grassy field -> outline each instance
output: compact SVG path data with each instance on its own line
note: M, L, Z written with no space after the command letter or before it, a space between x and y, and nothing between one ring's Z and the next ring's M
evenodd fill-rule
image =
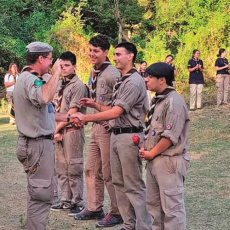
M229 113L230 105L224 106L217 109L215 105L215 88L210 88L204 92L204 108L190 113L191 124L189 153L192 159L188 175L185 184L185 193L187 216L187 230L225 230L230 229L230 140L230 118ZM7 115L1 114L0 117L0 179L1 183L0 196L0 229L8 230L23 229L25 219L26 207L26 177L21 165L17 160L15 154L15 150L17 134L15 126L8 125L8 120ZM48 230L75 229L83 230L84 229L96 229L95 225L95 221L75 221L64 212L51 212L49 219ZM87 152L88 135L90 130L90 123L86 129L85 159ZM108 197L106 193L105 202L105 212L108 207ZM121 226L110 228L116 230ZM188 101L187 96L184 100Z

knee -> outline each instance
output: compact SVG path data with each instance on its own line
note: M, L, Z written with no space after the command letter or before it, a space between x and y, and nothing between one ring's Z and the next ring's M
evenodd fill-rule
M72 176L70 175L74 176L83 177L83 158L77 158L75 159L71 159L69 163L69 175Z

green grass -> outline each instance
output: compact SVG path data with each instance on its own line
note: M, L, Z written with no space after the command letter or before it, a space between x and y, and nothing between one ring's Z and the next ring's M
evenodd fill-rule
M185 183L185 197L187 216L187 230L225 230L230 229L230 158L230 118L229 113L230 105L221 107L220 109L216 109L215 104L215 88L205 89L204 96L205 108L190 113L191 124L190 135L190 144L189 153L192 159L190 168ZM0 207L0 229L21 229L24 224L26 208L26 178L21 166L18 162L15 155L15 150L17 133L15 126L9 126L7 115L0 114L0 178L1 182L0 199L1 204ZM50 212L48 230L65 229L73 229L86 230L96 229L95 226L96 221L75 221L65 213ZM91 124L88 124L85 130L86 134L85 157L86 158L89 135ZM109 205L108 196L106 192L105 201L105 210L107 210ZM111 229L120 229L120 226ZM184 95L187 102L188 96Z

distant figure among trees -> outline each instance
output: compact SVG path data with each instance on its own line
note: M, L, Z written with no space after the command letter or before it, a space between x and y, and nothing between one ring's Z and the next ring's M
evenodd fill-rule
M6 99L7 99L9 114L11 109L12 104L12 100L13 96L14 86L17 80L19 74L17 64L13 63L10 63L8 72L6 74L4 78L4 84L6 91ZM16 124L15 123L15 118L11 116L10 115L10 119L9 123L12 125Z
M147 77L148 74L145 72L147 66L147 62L145 61L141 61L138 68L138 71L143 78Z
M217 94L217 107L219 107L222 103L226 105L228 103L227 99L228 101L229 82L229 69L230 65L228 61L225 57L226 57L227 53L225 49L221 48L217 56L218 57L215 63L215 69L217 72L216 80Z
M188 65L189 76L190 92L190 110L201 109L202 107L202 94L204 81L203 72L203 62L200 58L199 60L200 54L200 53L198 49L194 49L193 52L192 59L189 60Z
M167 55L165 59L165 63L171 66L174 70L174 77L172 82L174 89L175 87L175 77L177 74L177 72L175 68L175 64L172 62L174 58L170 53L169 55Z

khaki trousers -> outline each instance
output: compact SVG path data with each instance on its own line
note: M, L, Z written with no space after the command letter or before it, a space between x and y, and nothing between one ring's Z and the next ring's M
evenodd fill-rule
M227 74L218 74L216 77L217 96L217 106L221 105L222 103L227 104L228 97L229 83L229 75Z
M151 220L146 208L146 193L145 186L144 182L142 178L142 163L138 155L139 154L139 150L138 146L134 145L132 139L133 134L124 134L114 135L112 132L111 139L111 160L112 180L115 187L116 195L118 203L118 207L121 215L124 222L124 226L125 230L151 230ZM137 133L142 141L144 137L144 133Z
M23 137L19 137L17 147L17 155L18 159L23 165L25 169L36 170L33 172L27 172L28 185L27 202L27 209L26 230L45 230L50 209L54 193L53 185L54 163L54 148L53 141L44 139L38 140L27 140ZM28 154L28 162L27 159L27 152Z
M83 195L83 159L84 137L84 129L79 129L75 130L63 134L63 140L55 143L55 160L56 172L58 176L58 182L61 192L61 202L71 202L72 204L76 204L80 206L84 206Z
M87 202L88 210L93 211L99 211L103 207L104 195L104 185L105 185L109 195L110 199L110 203L109 214L119 214L115 192L114 185L113 187L112 180L110 162L110 134L102 125L94 123L92 128L92 132L91 132L87 158L85 169L86 190L87 194Z
M158 157L152 161L149 161L147 165L147 209L153 218L152 230L186 230L186 216L184 200L184 182L185 178L189 165L189 157L180 155L171 157L167 156L162 156Z
M190 109L195 109L196 107L198 108L202 108L202 98L203 84L190 84Z

